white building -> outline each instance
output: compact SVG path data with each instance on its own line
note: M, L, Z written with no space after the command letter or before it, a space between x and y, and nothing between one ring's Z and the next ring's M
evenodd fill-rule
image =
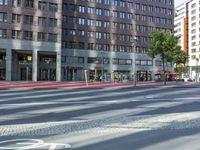
M183 3L179 5L175 8L176 10L175 19L174 21L175 27L174 31L176 36L181 36L180 41L180 45L182 46L182 50L186 51L188 53L189 57L188 65L189 69L189 78L190 78L196 81L199 81L199 77L198 73L200 69L199 70L200 48L200 4L199 0L188 0Z

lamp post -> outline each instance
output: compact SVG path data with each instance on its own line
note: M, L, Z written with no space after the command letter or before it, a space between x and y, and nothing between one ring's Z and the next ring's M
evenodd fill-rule
M199 59L197 57L196 59L196 82L199 82L197 81L198 79L198 63Z
M103 80L104 69L103 66L104 68L103 63L104 63L103 60L103 52L99 52L101 53L101 73L102 79L100 80Z
M136 41L137 43L136 38L134 35L133 37L131 37L130 41L133 48L133 65L134 79L133 77L134 81L134 86L136 86L137 75L136 70L136 47L135 49L136 45Z

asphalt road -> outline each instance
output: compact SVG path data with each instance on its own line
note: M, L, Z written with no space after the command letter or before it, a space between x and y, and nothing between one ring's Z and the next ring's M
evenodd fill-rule
M165 86L139 87L122 87L81 89L66 89L62 88L54 89L16 89L0 90L0 150L29 149L35 150L40 149L55 150L64 149L87 150L200 150L200 85L195 85L191 83L185 83L185 84Z

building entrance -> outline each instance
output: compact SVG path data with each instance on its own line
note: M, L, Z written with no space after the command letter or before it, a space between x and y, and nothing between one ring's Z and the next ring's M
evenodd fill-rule
M56 55L55 53L39 52L39 61L38 76L38 80L43 81L56 81Z
M6 75L5 77L6 74L5 72L6 72L5 68L0 68L0 80L5 80L6 79Z
M20 75L21 79L19 80L26 81L24 80L28 81L31 81L32 79L32 68L30 67L22 67L24 68L20 68Z
M6 53L5 52L1 52L0 50L0 80L5 80L6 78L6 68L5 70L6 66L6 62L5 59Z
M39 72L40 80L47 81L55 81L56 79L56 69L51 69L43 68L39 70Z

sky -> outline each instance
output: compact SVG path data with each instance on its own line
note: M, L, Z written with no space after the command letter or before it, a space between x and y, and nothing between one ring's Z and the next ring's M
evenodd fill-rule
M184 2L186 0L174 0L175 4L175 6L176 6Z

